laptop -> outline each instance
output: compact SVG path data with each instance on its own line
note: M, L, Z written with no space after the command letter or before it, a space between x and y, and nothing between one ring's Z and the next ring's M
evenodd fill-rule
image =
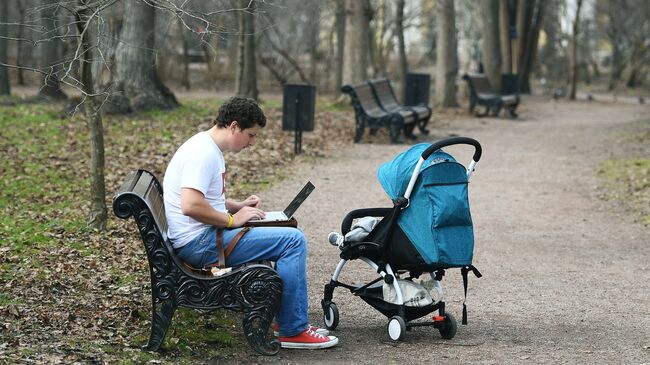
M264 219L256 219L253 221L258 222L283 221L291 219L296 211L311 193L315 188L315 187L309 180L302 189L294 198L284 210L285 211L278 211L266 212L266 215Z

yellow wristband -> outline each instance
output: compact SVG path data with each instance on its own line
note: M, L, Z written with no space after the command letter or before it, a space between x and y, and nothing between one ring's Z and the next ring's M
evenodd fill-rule
M226 228L230 228L232 227L234 222L234 218L232 214L228 213L229 219L228 223L226 227Z

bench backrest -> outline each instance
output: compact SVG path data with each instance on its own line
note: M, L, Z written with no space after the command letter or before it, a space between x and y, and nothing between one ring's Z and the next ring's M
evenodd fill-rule
M483 74L466 74L462 77L467 81L470 88L470 92L476 94L496 94L489 81L487 77Z
M180 261L174 253L171 244L167 238L167 223L165 215L162 186L153 174L145 170L134 170L128 174L124 182L113 198L113 209L116 216L125 219L133 216L136 222L148 256L152 275L160 277L169 270L169 257L183 270L186 271Z
M351 85L346 85L342 87L342 92L352 95L353 103L358 103L358 104L368 116L375 118L383 117L386 113L377 102L370 85L366 83Z
M401 107L396 98L392 87L389 80L385 78L380 79L372 80L368 82L374 90L376 96L384 110L388 111L392 111Z

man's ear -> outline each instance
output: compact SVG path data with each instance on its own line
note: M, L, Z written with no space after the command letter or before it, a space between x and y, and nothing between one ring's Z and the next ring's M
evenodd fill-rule
M236 132L236 131L238 128L241 129L237 121L232 121L229 127L232 133Z

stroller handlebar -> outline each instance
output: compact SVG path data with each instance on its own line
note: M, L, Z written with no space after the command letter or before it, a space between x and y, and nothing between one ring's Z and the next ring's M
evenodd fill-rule
M350 230L354 219L369 216L380 217L384 217L390 213L394 208L363 208L361 209L357 209L352 211L347 214L342 222L341 229L342 234L346 235Z
M482 150L481 146L479 142L471 138L465 137L453 137L435 142L422 153L422 159L426 160L431 154L440 149L447 146L459 144L466 144L471 145L475 147L475 151L473 157L473 161L477 162L481 159Z

